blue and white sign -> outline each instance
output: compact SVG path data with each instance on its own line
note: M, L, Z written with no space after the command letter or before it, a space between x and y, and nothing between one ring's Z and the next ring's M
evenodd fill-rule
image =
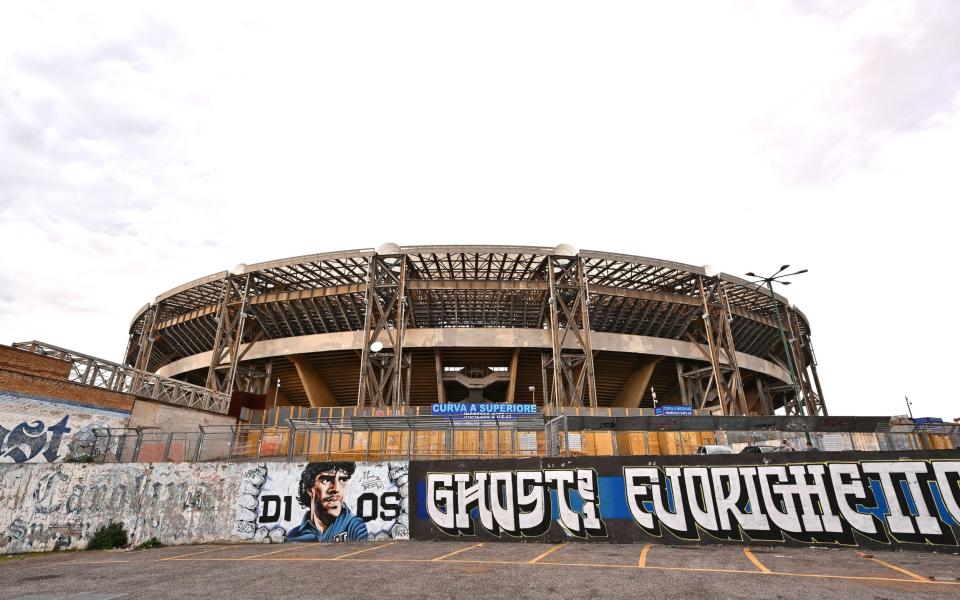
M693 416L693 407L676 405L660 405L655 408L655 416Z
M529 415L538 413L537 406L533 404L482 403L448 403L444 404L436 403L432 405L432 414L436 416L448 416L457 418L476 419L491 419L495 418L504 419L514 418L518 415Z

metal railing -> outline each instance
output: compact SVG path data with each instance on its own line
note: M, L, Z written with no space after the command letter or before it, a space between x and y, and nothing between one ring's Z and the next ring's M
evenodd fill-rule
M65 440L70 453L62 459L83 462L159 462L344 460L357 461L596 456L693 455L703 447L708 454L718 451L739 453L749 446L759 453L787 445L794 450L809 450L824 451L891 451L951 449L960 448L960 429L950 426L933 432L905 431L868 431L724 430L685 431L675 430L591 430L571 427L564 416L548 420L527 418L474 421L444 417L428 418L384 418L356 417L305 422L290 420L282 425L199 426L196 431L182 432L108 428L93 430L93 436Z
M85 385L138 396L170 404L225 414L229 411L230 396L204 387L161 376L36 341L14 343L12 347L41 355L56 358L70 363L68 381Z

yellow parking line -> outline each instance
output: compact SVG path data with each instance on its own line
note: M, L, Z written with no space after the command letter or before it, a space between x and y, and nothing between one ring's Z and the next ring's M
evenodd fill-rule
M950 581L942 581L920 578L904 578L783 572L782 571L685 567L645 566L646 570L659 571L735 574L784 577L799 577L861 581L911 583L915 584L960 586L960 582ZM513 561L466 559L456 558L440 561L445 563L460 564L481 564L522 566L527 565L565 567L623 569L637 569L635 565L627 564L545 562L535 562L560 549L562 544L554 547L531 561ZM384 544L373 548L369 548L332 558L296 557L271 557L260 559L264 561L281 561L322 562L337 560L343 557L374 550L391 544ZM420 563L435 562L435 559L371 558L360 557L351 561L377 563ZM227 562L245 560L241 558L209 558L203 557L195 560L203 562Z
M537 564L540 560L562 548L564 544L558 544L548 550L535 558L529 561L528 560L528 564Z
M214 551L221 550L231 547L232 546L222 546L220 547L212 548L197 552L190 553L159 559L161 561L177 560L183 558L203 554Z
M291 542L293 543L286 544L284 548L266 553L248 556L244 557L241 557L237 560L249 560L280 553L290 551L299 548L303 548L304 546L295 542Z
M482 543L477 543L477 544L451 552L442 556L430 560L439 561L444 559L461 553L479 547L483 545Z
M351 556L358 554L375 550L388 546L399 543L399 541L394 541L388 543L369 548L364 549L340 555L333 558L333 560L336 560Z
M640 555L638 563L638 568L646 568L646 564L647 558L652 544L646 544L642 549Z
M761 572L769 574L771 571L757 559L749 548L745 547L744 546L743 551L745 555Z
M118 563L135 562L130 560L108 560L90 561L78 560L76 561L70 561L70 564L97 564Z
M860 552L856 553L861 557L878 563L886 567L907 575L918 581L929 581L929 579L898 566L876 558L870 555Z

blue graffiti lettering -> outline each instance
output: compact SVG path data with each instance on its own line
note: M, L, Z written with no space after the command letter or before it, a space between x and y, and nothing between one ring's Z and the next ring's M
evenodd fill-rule
M43 458L48 462L53 462L59 457L59 450L65 434L72 430L67 426L68 416L64 416L61 420L52 426L46 427L42 421L24 422L9 430L0 425L0 458L8 457L18 464L30 461L42 453Z

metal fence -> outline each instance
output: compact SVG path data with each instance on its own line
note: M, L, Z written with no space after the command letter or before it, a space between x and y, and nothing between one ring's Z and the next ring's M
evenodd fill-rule
M226 414L229 410L230 396L207 388L150 373L36 341L14 343L12 347L41 355L67 361L70 365L67 381L147 398L171 404Z
M92 437L67 442L71 452L65 460L85 462L155 462L344 460L357 461L446 459L455 458L503 458L581 456L678 455L721 452L774 451L788 447L795 450L838 451L888 451L960 448L960 428L949 425L938 429L900 428L871 432L817 432L773 430L724 430L702 431L651 430L593 430L571 427L565 416L546 420L530 416L511 419L467 420L443 417L355 417L314 421L289 421L283 425L204 426L189 432L164 432L145 429L97 429Z

